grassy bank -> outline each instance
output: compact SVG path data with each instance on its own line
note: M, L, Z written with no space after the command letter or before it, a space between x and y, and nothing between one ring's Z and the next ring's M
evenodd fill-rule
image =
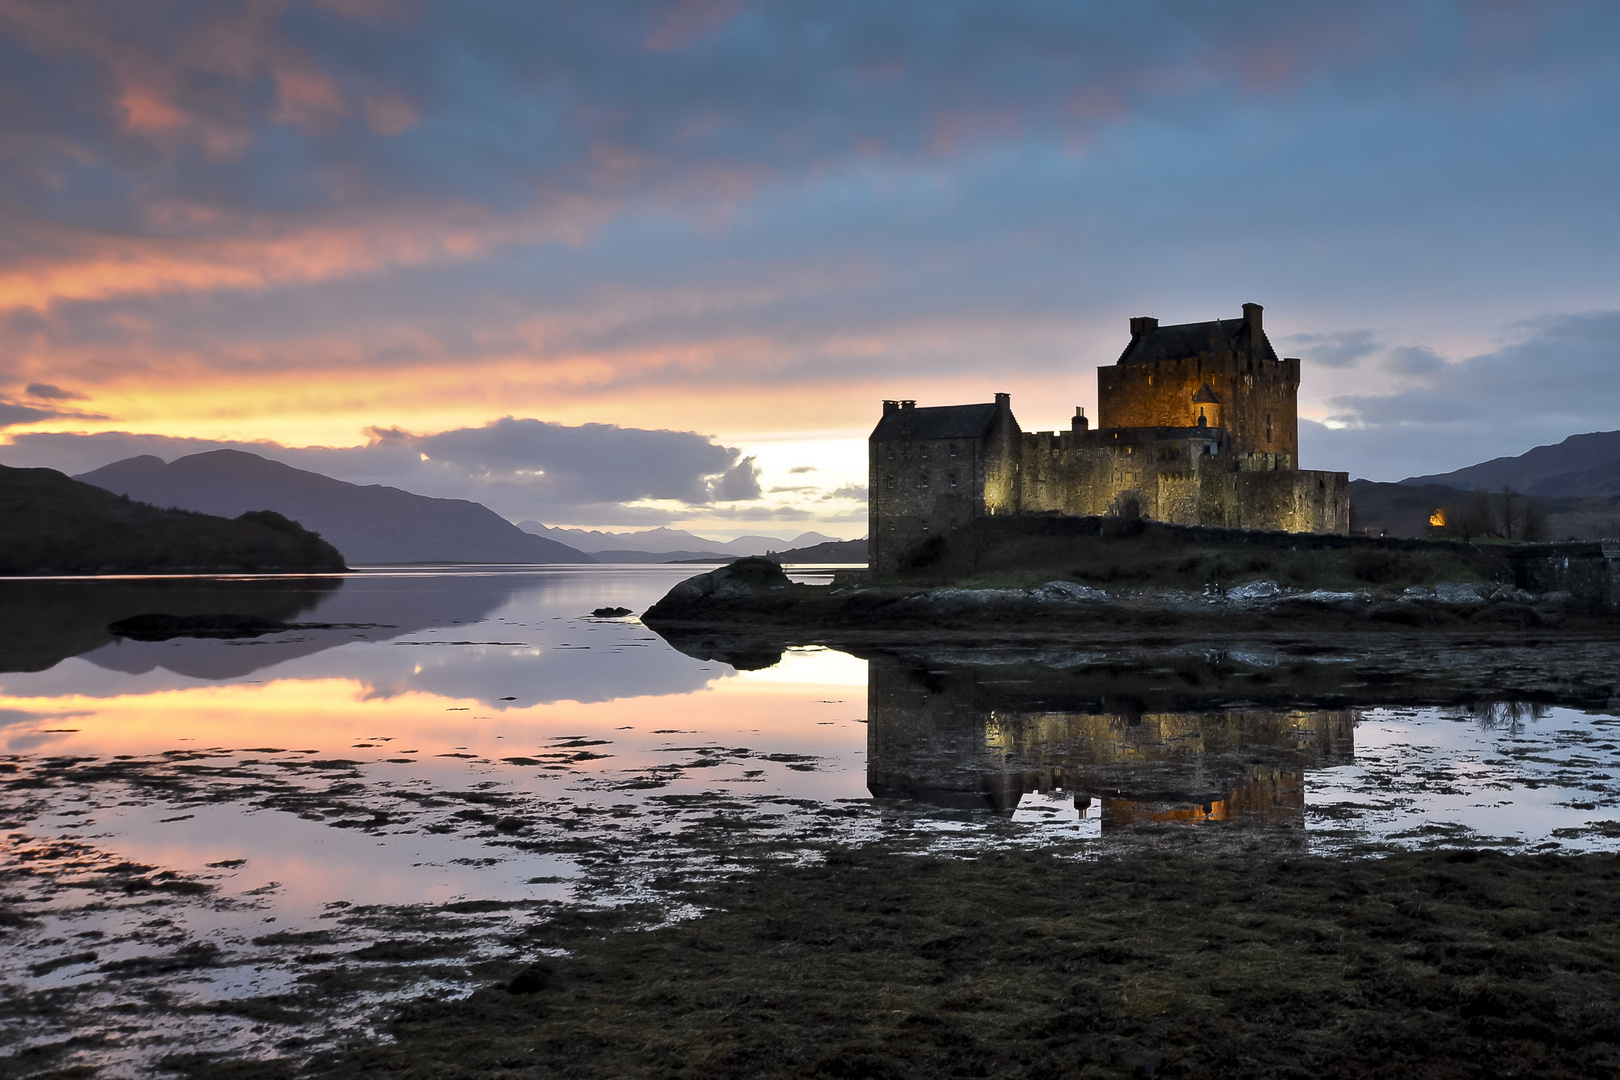
M617 930L578 916L534 928L529 945L571 949L569 955L498 974L502 983L455 1002L422 1002L405 1009L390 1030L397 1042L369 1044L315 1064L319 1075L409 1077L1060 1077L1600 1076L1620 1066L1620 858L1435 851L1346 860L1276 854L1271 851L1157 852L1091 862L1020 852L957 861L857 850L819 865L746 877L686 896L712 912L659 930Z
M1104 588L1151 588L1200 589L1208 583L1229 587L1261 579L1300 589L1348 590L1435 584L1439 582L1513 581L1512 569L1500 548L1459 542L1242 532L1101 519L985 519L948 536L940 536L910 555L908 568L895 580L981 587L1027 587L1055 579Z

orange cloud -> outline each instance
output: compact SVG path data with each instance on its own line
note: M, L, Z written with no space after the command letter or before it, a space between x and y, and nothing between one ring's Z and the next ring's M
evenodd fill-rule
M265 215L222 222L217 208L177 203L153 204L154 220L191 224L216 223L223 235L211 237L142 237L92 232L39 222L9 221L15 243L35 254L0 265L0 309L46 310L62 302L115 299L123 296L253 289L327 280L452 259L466 259L501 245L555 241L579 243L612 214L615 206L599 200L564 195L515 220L499 218L483 208L463 204L437 207L431 212L411 207L342 216L344 223L284 221Z

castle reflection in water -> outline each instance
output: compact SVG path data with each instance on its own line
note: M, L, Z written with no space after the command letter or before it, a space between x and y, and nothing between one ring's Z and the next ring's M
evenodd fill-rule
M1104 831L1146 823L1223 821L1304 826L1305 773L1353 761L1355 716L1351 710L1266 707L1234 700L1218 705L1145 684L1141 693L1124 692L1108 679L1077 680L1035 664L924 664L874 656L869 662L868 788L875 797L913 799L949 808L1012 811L1025 793L1072 793L1076 808L1086 816L1099 816Z

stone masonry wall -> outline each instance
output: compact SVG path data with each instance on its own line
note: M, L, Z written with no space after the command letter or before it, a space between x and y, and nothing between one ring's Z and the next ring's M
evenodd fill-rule
M1224 426L1231 435L1235 452L1283 453L1298 462L1297 390L1300 376L1298 359L1274 361L1221 351L1202 357L1180 360L1108 365L1098 369L1098 427L1104 429L1142 427L1195 427L1200 407L1191 400L1206 381L1220 399L1219 420L1205 412L1211 426Z

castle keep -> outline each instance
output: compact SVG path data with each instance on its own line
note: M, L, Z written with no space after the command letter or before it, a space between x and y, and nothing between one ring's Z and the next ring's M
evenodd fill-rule
M1130 319L1131 339L1116 364L1099 368L1097 427L1078 408L1069 432L1023 432L1012 413L1009 394L997 394L993 403L917 408L914 401L884 401L884 414L870 437L870 565L879 574L893 573L911 562L931 539L983 516L1038 514L1139 516L1169 523L1294 532L1347 533L1350 528L1348 474L1298 470L1297 398L1301 361L1278 357L1263 330L1261 305L1244 304L1242 319L1164 326L1148 317Z

